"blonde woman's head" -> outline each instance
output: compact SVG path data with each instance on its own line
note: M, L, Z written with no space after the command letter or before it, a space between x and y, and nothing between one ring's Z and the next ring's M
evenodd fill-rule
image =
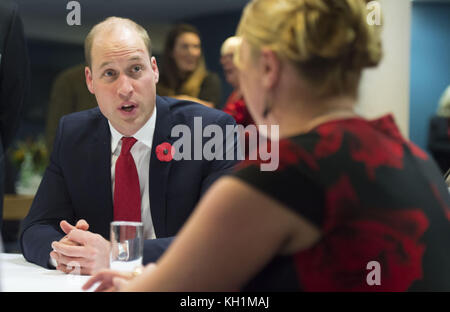
M285 60L293 64L302 78L307 82L318 96L351 95L356 97L361 72L363 68L376 66L382 58L382 52L379 26L372 26L367 23L368 12L365 0L252 0L245 9L237 33L250 45L254 60L263 48L273 50L281 60ZM240 67L240 56L235 56L235 61Z

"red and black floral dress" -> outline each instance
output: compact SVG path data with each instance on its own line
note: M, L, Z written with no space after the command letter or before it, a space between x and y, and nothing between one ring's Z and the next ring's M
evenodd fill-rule
M279 154L279 168L275 171L261 171L258 161L245 161L233 175L281 202L287 207L307 219L320 229L323 235L319 242L310 248L287 256L277 256L242 289L252 291L415 291L450 290L450 198L448 190L436 165L426 153L402 137L390 115L373 121L357 118L332 121L323 124L308 133L280 141ZM377 271L379 281L372 283L369 275L375 272L367 265L374 261L379 264Z

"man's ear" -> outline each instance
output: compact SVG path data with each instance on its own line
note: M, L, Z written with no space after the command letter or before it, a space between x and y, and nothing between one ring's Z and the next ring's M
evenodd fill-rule
M87 65L85 68L85 73L86 83L87 87L90 92L90 93L95 94L94 92L93 85L92 73L89 67Z
M155 84L158 83L159 79L159 69L157 65L156 59L155 57L151 57L150 62L151 62L151 66L155 76Z
M281 69L282 64L278 56L274 51L267 49L262 49L260 56L260 62L263 86L268 89L271 89L279 82Z

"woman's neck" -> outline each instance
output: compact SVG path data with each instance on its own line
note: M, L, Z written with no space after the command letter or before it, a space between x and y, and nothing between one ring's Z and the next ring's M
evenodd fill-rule
M314 128L321 124L332 120L345 119L355 117L358 115L354 112L354 108L356 101L354 98L346 96L341 96L315 101L297 101L297 105L292 105L292 104L276 106L272 114L274 119L279 126L280 138L293 136L311 131Z

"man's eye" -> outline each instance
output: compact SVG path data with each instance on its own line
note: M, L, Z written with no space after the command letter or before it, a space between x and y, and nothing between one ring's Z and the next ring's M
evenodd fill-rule
M134 72L140 72L142 70L142 66L138 65L137 65L133 67L132 70Z
M115 73L113 72L115 71L109 70L108 70L104 72L104 76L109 77L113 77Z

